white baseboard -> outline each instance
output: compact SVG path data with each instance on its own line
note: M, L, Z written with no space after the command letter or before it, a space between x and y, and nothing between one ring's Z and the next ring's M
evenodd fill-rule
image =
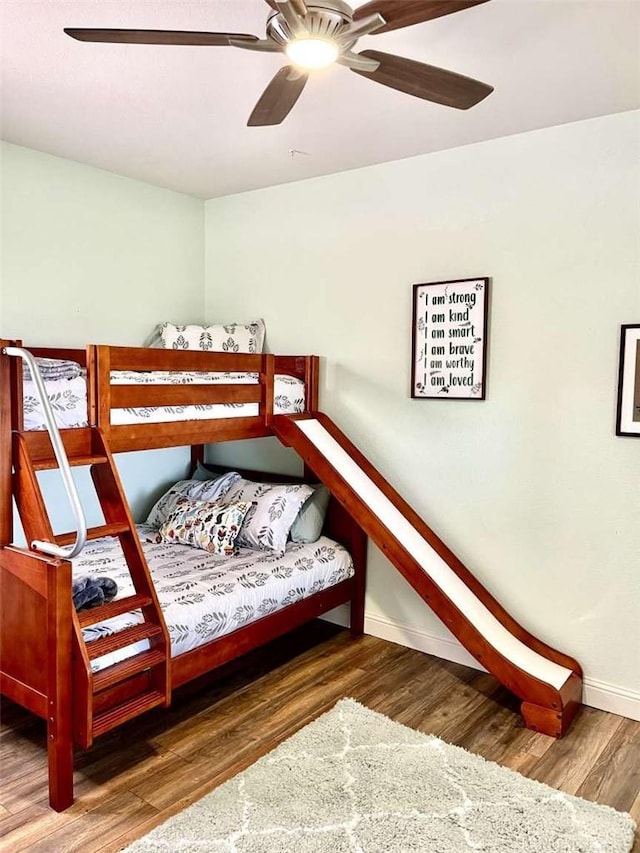
M406 646L442 659L468 666L481 671L487 671L479 663L457 640L439 637L411 626L400 623L381 616L365 616L365 632L377 637Z
M640 692L631 690L606 682L591 678L585 676L584 680L583 701L585 705L635 720L640 722Z
M460 643L455 640L438 637L429 633L387 618L382 616L365 615L364 630L366 634L411 648L434 656L442 659L469 666L482 671L486 671L473 656L468 653ZM326 620L344 627L349 627L349 609L347 605L334 610L324 616Z
M466 650L457 640L440 637L379 615L365 615L365 633L392 642L453 662L465 665L481 671L486 671ZM626 689L616 685L594 679L587 676L584 680L583 702L588 706L632 719L640 721L640 692ZM323 617L335 624L349 626L349 611L346 607L337 609Z

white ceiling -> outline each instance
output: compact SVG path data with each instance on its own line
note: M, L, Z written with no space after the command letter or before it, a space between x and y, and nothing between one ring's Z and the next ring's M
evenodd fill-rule
M493 84L495 93L467 112L428 103L374 83L337 65L313 76L290 116L280 126L248 128L245 123L259 96L285 59L279 54L253 53L228 47L177 47L78 43L65 35L62 27L98 27L233 31L263 35L269 7L263 0L2 0L2 136L5 140L197 196L208 198L412 156L516 133L640 107L640 0L497 0L416 26L361 39L356 50L370 48L403 55ZM290 156L291 149L309 153Z

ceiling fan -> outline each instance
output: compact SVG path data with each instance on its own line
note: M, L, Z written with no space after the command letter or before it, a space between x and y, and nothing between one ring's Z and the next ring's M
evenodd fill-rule
M266 24L266 37L261 39L254 35L235 33L121 29L93 29L65 28L65 33L79 41L138 44L207 46L230 46L247 50L285 53L291 63L277 73L261 96L248 121L248 126L267 126L281 123L296 103L306 84L309 74L336 62L375 82L425 100L460 109L469 109L493 92L493 87L465 76L403 57L374 50L354 51L357 42L364 35L381 33L414 25L483 3L488 0L372 0L354 10L343 0L264 0L271 7Z

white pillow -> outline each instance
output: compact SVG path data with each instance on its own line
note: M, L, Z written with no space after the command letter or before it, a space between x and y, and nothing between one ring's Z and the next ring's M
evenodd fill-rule
M160 528L178 508L180 499L186 497L197 500L213 502L222 500L230 488L241 479L237 472L230 472L212 480L204 481L191 479L180 481L172 486L163 494L152 508L146 520L146 524L156 529Z
M224 495L224 503L250 502L254 504L247 514L235 543L237 547L244 547L283 554L285 549L291 527L305 501L313 494L313 489L305 484L295 484L275 485L254 482L239 478Z
M163 348L172 349L200 350L214 352L249 353L261 354L263 350L265 334L264 320L257 320L248 324L232 323L207 326L189 325L176 325L166 322L159 327L160 344Z

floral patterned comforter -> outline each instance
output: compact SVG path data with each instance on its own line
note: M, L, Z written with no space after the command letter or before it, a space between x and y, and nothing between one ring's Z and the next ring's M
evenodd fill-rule
M343 546L324 536L312 544L288 542L284 556L242 548L234 558L220 556L187 546L147 542L157 533L153 527L138 525L138 532L151 572L170 635L172 656L176 656L231 632L249 623L349 578L354 574L352 559ZM112 537L89 542L79 557L73 560L73 578L89 575L110 577L118 583L118 598L134 593L133 588L119 542ZM124 615L83 630L86 639L93 639L142 621L141 613ZM149 647L145 641L93 662L95 670Z
M214 419L258 415L258 404L227 403L225 404L114 409L111 416L113 425L119 425L143 422L154 423L173 421ZM46 382L47 391L59 429L87 426L87 405L86 376L82 375L72 379L63 379ZM111 375L111 384L258 384L258 374L251 373L146 372L114 371ZM290 414L304 411L305 402L304 383L297 378L287 375L276 375L274 385L274 411L279 414ZM23 389L25 430L45 430L45 423L41 405L33 381L25 380Z

